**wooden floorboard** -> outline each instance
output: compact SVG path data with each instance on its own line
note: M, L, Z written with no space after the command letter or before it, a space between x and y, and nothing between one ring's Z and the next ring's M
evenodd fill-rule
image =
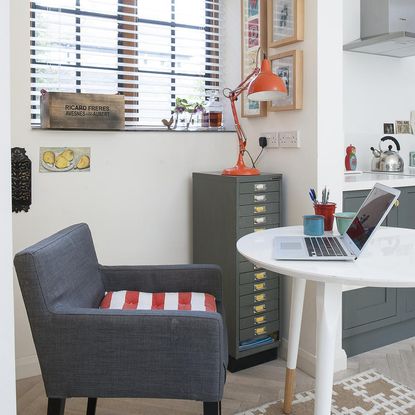
M285 362L281 360L277 360L235 373L228 373L223 402L223 415L232 415L273 400L282 399L284 386ZM384 374L410 387L415 389L415 337L404 341L359 355L348 359L348 369L335 375L335 379L339 380L370 369L378 369ZM198 402L175 400L147 399L98 399L97 415L202 415L202 404ZM39 376L17 381L17 415L46 415L47 402L41 377ZM74 398L67 400L65 415L85 415L87 399ZM296 392L308 390L314 388L314 379L299 370L297 374Z

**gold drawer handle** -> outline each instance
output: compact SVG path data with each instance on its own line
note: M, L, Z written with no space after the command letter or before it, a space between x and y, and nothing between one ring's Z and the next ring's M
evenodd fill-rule
M262 206L254 206L254 213L265 213L266 211L266 206L264 205Z
M266 295L264 292L263 294L259 294L254 296L254 302L258 302L265 301L266 299Z
M262 224L266 224L266 217L262 216L263 217L255 217L254 220L254 225Z
M260 304L262 305L258 305L253 307L254 313L255 314L261 313L265 311L266 311L266 305L264 304Z
M262 283L254 284L254 291L261 291L265 289L266 289L266 283L264 282Z
M259 227L261 228L256 228L255 227L254 232L259 232L264 231L267 229L264 227Z
M266 272L258 272L260 273L256 273L254 274L255 280L256 281L260 281L266 279Z
M260 335L268 333L267 332L267 331L266 327L260 327L255 329L255 334L256 336Z
M268 186L264 183L257 183L259 184L255 184L254 187L255 191L266 191L267 187Z
M267 199L266 195L254 195L254 201L257 202L265 202Z
M398 201L397 199L394 204L395 207L399 207L400 203L399 199Z
M254 320L254 324L262 324L266 322L266 316L258 316L260 317L255 317Z

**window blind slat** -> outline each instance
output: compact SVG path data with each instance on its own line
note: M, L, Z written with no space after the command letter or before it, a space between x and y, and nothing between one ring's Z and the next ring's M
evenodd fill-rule
M39 0L31 2L31 33L30 37L31 51L31 111L33 124L40 124L39 90L70 92L119 93L126 95L126 123L129 127L152 126L161 126L161 118L168 118L175 105L176 98L185 98L194 102L204 102L209 90L220 90L222 86L221 73L221 41L220 37L222 21L220 16L221 0L141 0Z

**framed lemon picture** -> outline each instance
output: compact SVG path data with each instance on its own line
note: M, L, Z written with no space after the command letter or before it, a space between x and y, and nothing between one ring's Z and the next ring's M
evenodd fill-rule
M91 163L91 149L88 147L41 147L39 154L39 172L43 173L62 172L73 172L77 173L90 171Z

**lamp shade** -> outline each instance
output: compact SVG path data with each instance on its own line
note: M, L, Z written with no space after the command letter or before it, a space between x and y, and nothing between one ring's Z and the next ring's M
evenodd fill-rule
M249 100L260 101L269 101L274 100L281 96L281 94L286 94L287 92L286 86L283 80L272 72L270 62L267 58L264 58L261 65L261 69L259 73L251 82L249 86L247 95Z

